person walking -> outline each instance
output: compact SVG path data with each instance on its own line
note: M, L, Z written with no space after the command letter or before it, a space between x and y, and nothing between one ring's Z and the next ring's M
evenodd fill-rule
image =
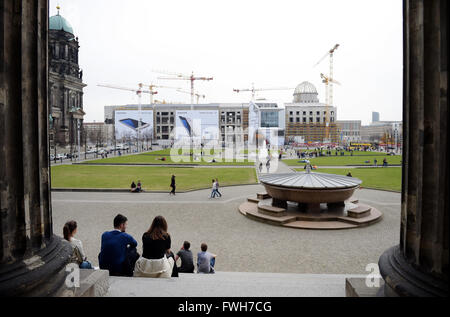
M168 231L168 227L166 219L162 216L158 216L154 218L149 230L142 235L143 249L143 254L136 262L134 270L134 277L169 278L173 275L175 264L175 259L169 255L171 252L171 237Z
M267 173L269 173L270 169L270 160L267 160L266 165Z
M222 197L222 195L219 191L219 182L217 177L216 180L216 193L220 196L218 197Z
M176 184L175 181L175 175L172 175L170 187L172 188L171 192L168 194L171 195L171 194L175 195Z
M377 167L377 160L375 157L374 162L374 166Z
M262 162L260 162L259 167L259 171L261 174L263 167L263 166Z
M215 198L215 197L217 194L217 186L215 181L213 178L212 183L212 191L210 197L211 198Z

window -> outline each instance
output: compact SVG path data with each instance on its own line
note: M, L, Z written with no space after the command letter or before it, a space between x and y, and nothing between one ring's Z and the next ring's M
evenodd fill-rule
M300 118L298 116L296 119L296 122L300 122Z
M289 119L289 122L293 123L291 122L293 122L293 118L291 116Z
M306 111L303 111L303 115L306 116Z
M316 119L317 124L318 123L320 123L320 118L318 116Z
M306 123L306 117L303 117L303 123Z
M316 112L317 116L320 116L320 111L318 111Z
M308 118L310 119L309 122L312 123L313 122L313 118L312 117Z

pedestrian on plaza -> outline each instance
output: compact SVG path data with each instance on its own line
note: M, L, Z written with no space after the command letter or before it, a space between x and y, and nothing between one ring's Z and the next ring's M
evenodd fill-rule
M377 160L378 159L374 158L374 166L377 167Z
M142 189L142 185L140 180L139 179L137 184L136 191L138 192L142 192L143 190Z
M383 167L387 167L388 165L387 160L385 157L383 160Z
M130 189L131 192L137 192L137 187L134 181L132 181Z
M172 256L168 256L171 252L171 237L168 231L168 227L166 219L162 216L158 216L154 218L149 230L142 235L143 249L143 254L136 262L134 272L135 277L165 278L169 278L173 275L175 266L176 268L175 260ZM178 271L176 269L177 274L178 276Z
M222 197L222 195L219 191L219 182L217 177L215 181L216 181L216 191L219 196Z
M100 269L109 270L110 276L126 276L130 277L133 276L133 270L136 262L139 257L139 254L136 248L138 244L136 240L130 235L126 231L128 223L128 219L119 213L114 219L113 223L114 229L113 231L108 231L103 233L101 239L101 250L98 257L99 261Z
M175 195L176 184L175 181L175 175L172 175L171 179L171 183L170 186L172 189L170 193L168 194L171 195L171 194Z
M270 160L267 160L266 165L267 173L269 173L270 167Z
M208 247L206 243L202 243L201 246L201 250L202 251L197 254L197 273L215 273L215 268L214 270L215 262L215 258L218 256L216 255L206 251Z
M217 184L215 180L213 178L212 183L212 191L210 197L211 198L215 198L216 195L218 195L217 190Z
M179 274L180 273L194 273L193 255L190 249L190 242L186 241L184 241L183 245L176 255L175 262L180 258L181 258L181 265L178 269Z
M259 167L259 171L261 174L263 166L262 162L260 162Z
M83 248L82 242L74 237L77 232L77 222L73 220L66 222L63 228L63 235L65 240L69 241L73 248L72 261L73 263L77 263L81 269L91 269L93 268L90 262L88 261Z

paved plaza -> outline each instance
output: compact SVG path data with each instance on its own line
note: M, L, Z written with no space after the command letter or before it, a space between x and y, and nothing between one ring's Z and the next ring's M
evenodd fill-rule
M55 234L62 236L62 229L65 222L72 219L78 221L78 232L76 237L82 241L89 260L97 267L101 233L112 230L113 218L120 212L129 218L128 231L138 242L138 252L142 253L141 235L149 228L154 216L162 215L167 219L172 240L172 250L176 253L185 240L191 241L191 250L196 255L202 242L206 242L211 252L218 255L216 266L217 271L228 272L261 272L284 273L335 274L365 274L366 264L377 263L380 255L388 248L398 244L400 224L400 193L361 189L356 191L354 196L364 203L375 207L383 213L383 220L371 226L357 229L321 231L293 229L274 226L250 220L239 213L238 206L256 193L265 190L261 184L221 188L223 198L209 199L210 189L177 194L174 198L165 193L145 193L53 192L52 197L53 226Z

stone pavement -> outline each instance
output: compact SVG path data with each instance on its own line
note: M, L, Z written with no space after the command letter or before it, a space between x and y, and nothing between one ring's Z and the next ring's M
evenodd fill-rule
M202 242L207 242L210 251L218 255L216 266L217 271L222 272L310 273L319 274L366 274L365 267L370 263L377 263L380 255L388 248L398 244L400 221L400 194L396 193L364 189L359 190L354 194L362 202L373 206L383 212L383 219L370 227L326 232L322 231L291 229L268 225L248 219L239 213L238 206L251 196L264 189L262 185L249 185L220 188L223 198L209 199L210 189L178 194L174 198L165 193L144 193L140 194L122 193L52 192L53 229L55 234L62 236L62 227L66 221L73 219L78 222L78 232L76 237L82 241L89 260L97 267L101 233L112 230L113 218L120 212L129 218L128 232L138 240L138 251L142 253L141 236L149 227L154 217L161 214L167 219L172 240L172 249L177 252L185 240L189 240L195 257Z

